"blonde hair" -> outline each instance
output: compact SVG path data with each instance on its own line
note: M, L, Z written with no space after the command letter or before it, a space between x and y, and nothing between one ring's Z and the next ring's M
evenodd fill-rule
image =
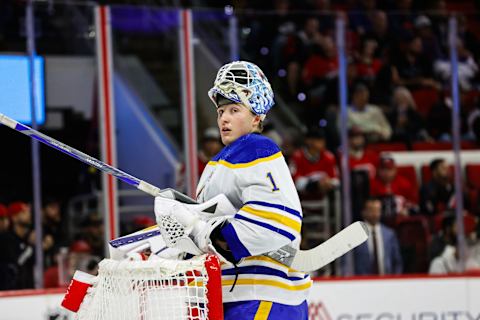
M409 107L413 108L411 109L417 109L416 104L410 91L406 87L402 86L399 86L394 89L394 91L392 99L393 104L396 105L398 102L398 98L400 97L404 98L407 102Z

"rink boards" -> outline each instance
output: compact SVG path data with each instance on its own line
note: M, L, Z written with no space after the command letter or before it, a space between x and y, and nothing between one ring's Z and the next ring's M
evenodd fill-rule
M480 320L480 276L425 277L421 276L417 277L375 278L354 278L337 280L316 279L312 288L309 301L310 320ZM52 289L50 290L35 290L0 292L0 320L16 320L73 319L59 306L63 296L64 289Z

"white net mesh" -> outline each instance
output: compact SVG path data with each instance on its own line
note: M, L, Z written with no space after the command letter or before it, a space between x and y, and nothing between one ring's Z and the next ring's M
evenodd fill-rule
M209 319L207 304L210 309L214 300L209 303L207 285L209 278L205 265L205 256L184 261L168 260L163 259L143 261L118 261L106 259L100 263L98 280L89 291L82 304L77 314L77 320L105 320L109 319L122 320L140 319L145 320L155 319L182 320L187 319L192 320Z

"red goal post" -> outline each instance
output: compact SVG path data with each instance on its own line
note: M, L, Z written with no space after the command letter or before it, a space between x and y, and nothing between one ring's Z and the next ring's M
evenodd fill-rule
M97 279L85 297L76 315L76 319L101 320L127 320L136 319L147 320L151 319L186 320L223 320L223 313L220 264L218 258L213 255L204 255L187 260L176 260L156 259L144 261L120 261L105 259L99 263L99 273Z

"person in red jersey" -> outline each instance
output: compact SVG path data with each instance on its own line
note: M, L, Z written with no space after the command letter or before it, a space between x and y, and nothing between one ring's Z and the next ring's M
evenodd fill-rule
M371 195L378 197L382 200L385 216L384 218L388 220L394 219L395 215L400 214L407 215L411 209L416 208L415 195L418 191L409 180L397 174L396 162L390 154L381 155L377 172L376 177L372 182L370 190Z
M352 127L348 132L349 136L349 164L350 170L362 170L368 172L369 178L374 180L376 173L376 169L379 160L378 153L370 150L365 149L366 145L366 141L364 133L360 129L356 127Z
M302 193L318 193L325 194L334 188L338 183L338 172L334 155L326 149L325 134L323 130L319 128L311 128L307 133L305 139L305 146L295 151L291 158L290 164L290 168L297 190Z

